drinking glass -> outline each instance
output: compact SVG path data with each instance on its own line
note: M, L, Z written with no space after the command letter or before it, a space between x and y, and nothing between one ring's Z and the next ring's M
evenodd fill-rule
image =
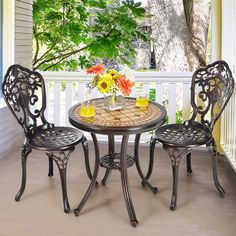
M149 107L148 106L148 94L145 92L139 92L136 97L136 107L143 108Z
M89 117L94 117L96 113L96 108L94 102L89 100L90 101L86 101L81 104L80 109L80 116L82 117L91 118Z

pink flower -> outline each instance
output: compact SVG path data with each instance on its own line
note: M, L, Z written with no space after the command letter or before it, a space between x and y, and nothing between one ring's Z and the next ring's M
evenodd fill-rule
M95 65L91 67L86 70L87 74L98 74L96 75L100 74L103 74L105 72L105 68L103 64L97 64L99 65Z
M117 80L116 83L118 87L124 96L128 96L131 92L132 87L134 84L134 83L130 81L130 80L125 77L125 75L120 76Z

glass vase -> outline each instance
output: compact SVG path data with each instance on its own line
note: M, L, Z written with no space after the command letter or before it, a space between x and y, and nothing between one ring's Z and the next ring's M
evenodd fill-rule
M104 101L105 109L109 111L113 111L120 110L124 109L124 97L120 95L117 96L116 92L113 92L113 93L109 95L104 97Z

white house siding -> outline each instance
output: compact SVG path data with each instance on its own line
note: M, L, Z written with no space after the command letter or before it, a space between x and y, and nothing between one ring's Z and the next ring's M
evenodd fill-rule
M7 107L5 107L0 109L0 154L0 158L2 158L8 154L16 148L19 148L23 140L22 129L16 122L15 118L13 116Z
M32 66L32 0L16 0L15 5L15 62L29 68L33 67Z
M20 64L31 69L32 65L32 0L16 0L15 3L15 45L14 56L15 54L14 63L16 64ZM17 147L20 152L20 146L23 140L23 130L18 124L13 116L7 107L0 108L0 159L8 154Z

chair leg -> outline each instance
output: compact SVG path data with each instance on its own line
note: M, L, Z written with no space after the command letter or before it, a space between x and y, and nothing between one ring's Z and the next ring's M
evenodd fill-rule
M188 153L186 158L187 170L188 173L192 173L191 162L191 153Z
M49 155L48 159L49 163L49 167L48 176L50 177L54 175L53 161L53 157L52 159Z
M172 166L173 177L173 181L172 194L170 208L171 210L175 210L177 205L177 201L178 183L178 179L179 165L181 160L184 156L190 152L190 148L182 148L172 147L167 145L163 145L163 148L166 150L170 157Z
M217 151L216 146L214 138L213 140L208 146L209 150L210 150L212 155L213 169L213 177L215 185L221 196L222 197L224 196L225 192L221 185L220 184L218 179L217 168Z
M71 153L73 152L74 148L72 149L67 151L59 152L59 155L55 155L54 153L48 153L46 154L51 156L50 157L54 159L57 164L60 176L61 182L62 191L63 201L64 212L67 213L71 212L70 211L70 209L67 192L66 174L68 160Z
M85 205L91 195L92 191L93 190L96 183L97 175L98 175L100 159L99 148L98 142L95 134L93 133L91 133L93 140L94 144L95 156L95 164L93 173L91 181L86 193L76 209L75 208L74 213L77 217L80 213L80 212Z
M66 168L59 168L59 170L61 181L62 191L63 199L63 203L64 211L65 213L69 213L70 212L70 208L67 194L66 176Z
M173 164L172 162L172 169L173 177L173 181L172 194L170 208L171 210L175 210L176 209L177 201L177 197L178 181L179 165L179 163Z
M22 177L21 186L19 192L16 194L15 199L17 201L19 201L25 189L26 183L26 170L27 158L29 154L30 152L31 154L32 149L30 148L25 144L22 145L21 155L22 171Z

